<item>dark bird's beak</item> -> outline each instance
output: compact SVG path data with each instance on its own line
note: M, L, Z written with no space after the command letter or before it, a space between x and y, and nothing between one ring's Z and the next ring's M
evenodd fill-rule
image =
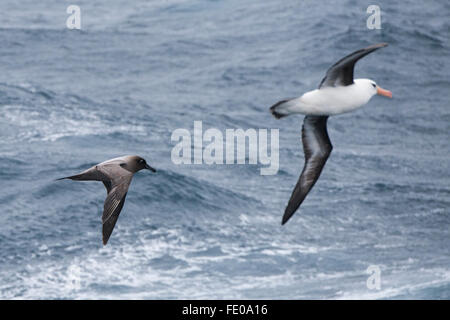
M152 167L147 164L145 165L145 169L147 169L153 172L156 172L156 170Z

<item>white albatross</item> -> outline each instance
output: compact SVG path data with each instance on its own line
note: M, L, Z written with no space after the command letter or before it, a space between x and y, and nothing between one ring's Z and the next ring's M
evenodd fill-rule
M327 132L327 120L329 116L340 114L356 110L364 105L376 94L392 98L392 93L378 86L372 79L353 79L354 67L358 60L372 52L388 45L385 43L379 43L356 51L343 58L329 68L318 89L308 92L297 98L283 100L270 107L271 114L278 119L293 114L301 114L305 115L302 131L302 139L305 158L305 162L303 170L291 196L282 219L282 225L286 223L297 210L318 179L325 164L332 150L332 145Z

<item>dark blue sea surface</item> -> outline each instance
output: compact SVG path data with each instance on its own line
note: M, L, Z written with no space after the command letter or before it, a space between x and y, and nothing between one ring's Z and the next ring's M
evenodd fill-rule
M368 30L366 9L373 1L250 0L76 1L81 9L81 30L68 30L66 8L75 1L0 1L0 298L137 299L215 298L220 299L355 299L450 299L450 64L450 3L446 1L380 1L382 30ZM294 97L316 88L329 66L348 53L380 41L390 45L368 56L356 64L356 78L370 78L393 92L393 100L375 96L362 110L329 119L329 134L335 148L316 185L292 220L283 227L279 222L303 164L300 115L277 120L270 115L269 106L283 98ZM174 165L171 160L171 133L178 128L192 129L195 120L203 121L203 128L280 129L280 169L277 175L260 176L260 165ZM54 181L60 177L74 174L102 161L126 154L140 154L159 172L140 172L134 176L124 207L107 247L101 242L101 214L106 191L100 182ZM368 289L366 269L372 265L380 267L381 290Z

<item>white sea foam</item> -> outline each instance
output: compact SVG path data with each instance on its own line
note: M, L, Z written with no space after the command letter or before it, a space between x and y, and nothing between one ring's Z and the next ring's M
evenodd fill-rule
M11 125L16 126L15 130L16 134L13 139L29 141L55 141L65 137L95 135L103 135L115 133L131 134L136 135L145 135L147 131L145 127L141 125L125 124L118 124L106 122L103 115L82 109L74 110L70 112L53 110L43 114L36 111L28 111L23 105L4 105L0 117L0 122L2 119Z

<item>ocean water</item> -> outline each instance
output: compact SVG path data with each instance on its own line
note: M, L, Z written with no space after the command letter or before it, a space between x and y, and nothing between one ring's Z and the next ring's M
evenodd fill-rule
M376 1L381 8L381 31L366 28L367 10L372 1L265 1L257 0L75 1L81 7L81 30L66 29L67 8L73 1L20 1L4 0L0 2L0 180L0 299L244 299L450 299L450 142L450 43L450 2ZM393 100L375 97L359 111L330 118L328 127L334 150L317 184L292 219L283 227L279 223L304 161L300 135L302 115L275 120L267 109L275 102L316 88L330 65L352 51L380 41L390 45L362 59L355 68L355 77L370 78L393 92ZM277 175L260 176L260 165L175 165L171 160L171 133L178 128L192 129L194 121L202 121L204 128L280 129L280 168ZM60 177L76 173L99 162L126 154L140 154L159 172L140 172L134 176L122 213L107 247L101 243L101 213L106 192L100 182L54 181ZM380 269L380 290L367 287L369 265Z

